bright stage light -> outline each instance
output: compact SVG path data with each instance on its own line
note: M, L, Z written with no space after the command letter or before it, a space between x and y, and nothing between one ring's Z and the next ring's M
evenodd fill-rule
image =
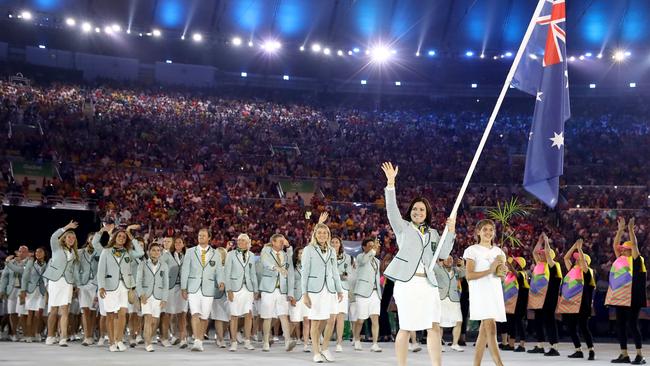
M396 81L395 84L395 86L401 86L401 82L400 81Z
M65 22L67 23L65 24L71 27L72 27L76 25L76 20L73 18L66 18Z
M485 57L485 54L483 53L481 53L479 57L482 59L486 58Z
M27 11L22 11L20 15L21 15L22 19L27 20L31 20L33 16L32 16L31 12Z
M505 55L507 57L512 57L513 55L513 53L511 52L506 52Z
M173 63L171 59L170 61L169 59L165 61L167 64L172 64Z
M104 29L104 32L107 34L112 34L113 32L112 28L110 26L106 26Z
M361 85L366 85L367 84L367 80L362 80L360 81Z
M471 86L472 89L476 89L478 86L478 84L476 83L472 83Z
M383 46L376 46L370 50L370 54L373 62L383 63L389 60L392 54L390 50Z
M624 60L625 58L625 52L619 50L614 53L613 58L615 61L620 62Z
M353 50L354 53L359 53L360 51L361 50L357 47L353 48Z
M572 56L567 59L571 62L575 61L577 59L573 56Z
M102 30L98 27L95 27L95 31L96 33L100 33L101 31Z
M466 57L472 57L474 56L474 52L472 51L467 51L465 54Z
M342 50L337 50L337 55L339 56L343 56L344 54Z
M329 55L331 54L331 50L329 48L325 48L324 47L323 52L325 55Z
M288 81L290 79L288 75L283 75L283 80Z
M590 89L594 89L596 88L596 84L592 83L590 85L589 83L589 87Z
M348 55L351 55L349 56L353 55L353 51L348 51Z
M603 56L602 53L600 53L596 56L598 59L602 59Z
M316 43L314 43L313 45L312 43L311 49L312 51L317 53L321 51L321 49L322 49L320 44Z
M630 84L629 82L629 87L632 88L636 88L637 84L635 82L631 82Z
M234 37L232 40L232 44L235 46L240 46L242 43L242 39L239 37Z
M161 31L158 29L153 29L152 31L152 35L155 37L160 37L161 35Z
M431 57L436 55L436 54L435 50L429 50L428 52L428 56L432 56Z
M249 47L253 47L253 45L254 45L252 41L249 41L248 44Z
M420 52L418 50L415 54L416 57L419 57L420 56Z
M246 72L241 72L241 74L240 74L242 78L246 78L248 76Z
M300 46L299 50L302 52L304 52L305 48L303 44L302 46Z
M116 24L113 24L111 27L114 32L121 32L122 29L120 25Z
M46 47L46 46L41 44L41 45L38 46L39 49L45 49Z
M584 60L585 58L584 54L583 56L582 54L580 57L579 55L579 60Z
M86 22L84 22L81 27L82 31L87 33L91 31L92 29L92 25L90 23Z
M280 49L281 45L279 41L273 40L267 40L262 46L262 50L263 48L266 52L273 53Z
M584 54L586 55L584 56L588 57L592 57L592 53L590 52L588 52Z
M199 42L203 40L203 36L199 33L195 33L192 35L192 39L196 42Z

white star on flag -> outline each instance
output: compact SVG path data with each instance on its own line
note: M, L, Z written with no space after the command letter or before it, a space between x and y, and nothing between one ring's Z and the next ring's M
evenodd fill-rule
M554 132L554 136L553 138L549 138L553 143L551 147L556 147L556 145L559 151L564 144L564 140L563 133L562 131L560 134L558 134Z
M542 97L543 93L544 92L537 92L536 99L536 100L541 101L542 101L541 95Z

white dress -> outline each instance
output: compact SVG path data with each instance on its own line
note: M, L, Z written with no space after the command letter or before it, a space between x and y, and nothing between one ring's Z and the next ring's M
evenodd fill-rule
M505 322L506 318L504 300L501 279L493 274L490 274L481 278L468 281L470 300L470 320L476 320L493 319L499 322ZM496 259L500 255L505 257L505 253L500 248L493 246L489 248L476 244L469 247L464 251L463 258L473 260L475 264L474 271L479 272L489 270L490 266Z

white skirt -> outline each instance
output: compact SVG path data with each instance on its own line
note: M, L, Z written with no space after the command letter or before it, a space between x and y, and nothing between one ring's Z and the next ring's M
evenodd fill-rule
M166 313L171 314L187 313L188 309L188 301L182 298L181 293L180 285L176 285L171 289L169 290L168 299L167 305L165 311Z
M222 298L218 299L215 298L212 304L212 309L210 313L210 319L225 322L229 322L230 318L229 303L225 294Z
M81 308L88 308L92 310L96 310L95 303L95 299L97 295L97 285L94 284L90 282L83 286L79 287L79 304Z
M337 305L338 313L348 314L349 310L349 296L348 291L343 290L343 297L341 301L342 302L338 302L338 297L337 300Z
M397 305L400 329L411 331L417 331L432 328L433 323L440 323L441 307L438 289L429 282L427 278L423 277L414 276L409 282L396 281L393 296Z
M128 309L129 302L128 301L128 289L124 285L122 281L119 281L119 284L116 290L112 291L106 291L106 295L104 299L104 308L107 313L114 313L118 312L121 308Z
M233 292L233 301L229 303L230 316L240 317L252 312L253 308L254 296L253 292L249 291L245 286L242 289L236 292Z
M33 293L27 293L26 298L25 307L27 311L37 311L41 310L45 308L45 296L41 294L37 288Z
M63 275L59 280L55 281L48 281L48 308L68 305L72 302L73 288L71 284L67 283Z
M327 320L333 315L338 315L338 299L336 293L331 293L325 288L318 293L309 293L309 297L311 301L311 307L308 313L308 318L311 320Z
M440 326L444 328L455 327L457 322L462 322L462 314L461 309L460 302L455 302L451 301L449 297L448 297L441 301L441 311Z
M470 302L470 320L476 320L493 319L499 322L506 322L506 317L503 290L501 280L493 274L476 280L468 281Z
M309 317L308 316L309 309L304 305L303 298L302 298L298 301L297 301L295 306L289 306L289 313L290 321L295 323L303 321L305 317Z

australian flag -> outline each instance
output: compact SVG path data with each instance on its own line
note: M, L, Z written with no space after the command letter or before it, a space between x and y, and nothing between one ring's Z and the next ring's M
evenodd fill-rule
M545 0L540 16L535 20L535 27L513 79L512 86L537 97L527 151L523 187L551 208L557 206L559 195L559 178L563 173L564 139L564 123L570 116L569 91L566 48L566 21L565 0Z

